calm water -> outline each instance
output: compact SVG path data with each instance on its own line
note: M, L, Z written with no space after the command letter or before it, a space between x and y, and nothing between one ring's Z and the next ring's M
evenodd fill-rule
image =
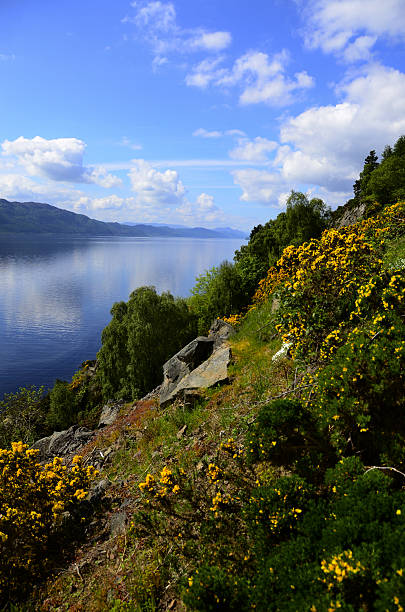
M178 296L187 297L197 275L226 259L232 260L234 251L241 246L242 240L224 239L149 238L41 238L40 237L0 237L0 398L7 392L15 391L19 386L38 385L52 386L56 378L69 379L84 360L94 358L100 346L101 331L110 320L110 308L115 301L127 300L131 291L142 285L154 285L159 292L167 290Z

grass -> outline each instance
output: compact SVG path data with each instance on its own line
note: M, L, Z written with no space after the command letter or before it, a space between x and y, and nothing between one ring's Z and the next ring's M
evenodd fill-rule
M182 468L188 472L193 470L196 474L214 458L220 441L229 437L242 438L254 415L254 405L284 388L291 376L291 366L273 363L271 358L280 347L280 342L269 338L273 335L271 303L249 313L231 341L233 362L229 369L229 384L206 390L194 407L186 407L178 401L161 411L153 401L125 405L116 423L102 431L86 449L89 454L95 447L101 450L113 446L112 460L104 468L101 475L113 484L108 491L107 523L96 526L96 534L77 551L77 562L47 584L36 599L37 609L50 610L94 611L115 610L154 610L155 598L160 596L160 607L176 599L176 586L184 569L176 556L163 542L151 549L141 540L130 538L129 534L113 536L109 533L108 518L124 506L130 526L132 516L139 506L141 494L138 485L148 473L157 473L166 465Z

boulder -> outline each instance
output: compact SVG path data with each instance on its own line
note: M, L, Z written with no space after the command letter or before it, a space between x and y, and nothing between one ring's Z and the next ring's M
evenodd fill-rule
M339 229L345 226L354 224L362 219L364 215L366 208L366 203L361 203L355 207L349 208L344 207L344 211L342 215L336 223L336 227Z
M55 432L50 436L41 439L35 442L31 447L40 451L38 457L39 461L43 462L51 460L56 456L68 459L72 455L76 454L79 449L87 443L94 434L92 430L75 425L66 430L59 432Z
M122 401L118 402L109 401L106 405L103 406L98 425L99 428L110 425L114 423L118 415L120 410L124 403Z
M283 344L279 351L274 354L272 358L273 363L282 359L289 358L290 356L289 351L292 345L291 341L286 343L283 343Z
M177 385L173 385L160 395L160 405L164 406L179 396L183 396L192 390L209 388L219 383L227 382L228 378L228 367L231 357L231 350L229 346L221 346L215 350L209 358L188 374L181 378Z
M177 387L183 378L185 377L207 359L212 353L214 345L214 339L201 336L196 338L184 347L164 364L163 369L163 373L164 379L160 389L160 403L167 401L166 398L170 397L172 393Z
M211 326L210 331L209 329L208 339L212 339L214 342L214 350L218 348L222 345L227 342L230 337L235 333L235 329L229 324L221 319L216 319Z

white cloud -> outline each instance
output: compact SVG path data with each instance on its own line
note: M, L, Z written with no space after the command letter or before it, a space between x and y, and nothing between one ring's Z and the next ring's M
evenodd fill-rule
M198 128L200 129L195 130L192 135L196 137L201 137L207 139L213 139L220 138L225 134L221 131L213 130L214 131L209 131L203 128Z
M277 199L280 192L285 186L278 172L272 172L264 170L251 169L235 170L231 173L234 179L234 183L241 187L242 191L241 201L248 202L258 202L264 204L271 204Z
M132 142L128 137L124 136L118 144L122 146L127 147L133 150L140 150L142 149L142 145Z
M15 55L13 54L1 54L0 52L0 61L10 61L15 60Z
M207 59L196 65L186 77L186 84L204 89L210 85L225 88L236 87L240 88L239 104L244 105L263 103L276 106L284 106L293 102L293 94L299 90L307 89L314 85L314 79L304 71L296 73L293 77L286 76L286 67L289 58L287 52L283 51L271 57L264 53L256 51L249 51L234 62L233 66L229 69L222 66L224 58Z
M346 80L335 90L342 99L338 104L313 107L284 121L280 131L280 143L270 169L259 170L251 168L232 171L234 182L242 188L241 201L271 204L278 198L282 204L285 193L292 189L308 189L332 205L344 203L352 194L352 185L362 168L364 159L371 149L381 152L386 144L393 144L400 135L405 133L405 74L391 68L375 64L351 80ZM251 151L254 160L254 146L256 139L252 141L248 141L246 159ZM256 159L261 159L260 147Z
M172 52L189 53L201 51L214 52L225 50L232 42L231 34L226 31L208 31L200 27L185 29L178 24L175 7L172 2L163 2L157 0L142 2L133 2L132 6L135 10L135 15L131 17L127 16L123 21L135 24L140 35L150 44L155 55L153 63L155 69L161 64L167 62L167 57L162 57Z
M260 162L265 161L269 158L267 154L277 148L277 143L262 137L257 137L251 140L247 138L239 138L237 146L229 152L230 158L238 160L245 160L251 162Z
M2 144L3 155L16 161L29 175L43 177L55 181L86 183L95 183L106 188L121 185L120 179L107 173L103 167L87 167L83 165L83 157L86 146L84 142L76 138L61 138L48 140L39 136L29 139L22 136L13 141L5 140Z
M225 68L220 68L219 66L222 62L225 59L221 56L216 58L209 58L205 59L195 66L192 72L185 77L185 81L188 86L193 86L204 89L205 88L212 83L217 84L220 79L226 76L227 72Z
M140 214L146 215L149 220L160 221L165 218L178 223L211 225L217 222L226 220L223 212L214 202L213 196L203 193L198 196L195 202L191 202L187 196L185 188L176 171L168 169L162 172L157 170L143 159L132 160L134 165L128 175L136 197L127 199L126 206L132 210L136 209Z
M358 175L363 161L369 150L374 149L381 151L386 144L393 143L401 134L405 133L405 74L391 68L375 65L362 75L341 85L338 90L344 100L338 104L311 108L295 117L289 118L281 128L281 141L285 146L280 150L276 159L284 178L289 181L298 181L322 185L326 190L339 192L351 191L353 181Z
M143 159L133 160L133 166L128 175L130 179L132 188L137 195L137 199L144 204L175 205L181 202L185 196L185 188L179 177L177 172L173 170L167 170L163 172L159 172Z
M95 210L99 209L106 210L114 210L123 208L126 199L116 196L118 195L111 195L103 198L95 198L91 200L91 208L95 209Z
M55 188L55 184L51 185L48 183L39 182L21 174L16 172L10 173L0 173L0 197L11 200L20 201L28 201L55 202L59 200L66 200L70 201L75 198L79 197L80 192L59 186Z
M221 138L226 136L235 137L243 137L247 135L242 130L236 129L231 129L223 131L218 130L214 130L210 131L203 128L199 128L194 131L192 135L196 137L200 137L208 139L212 139Z
M176 28L176 12L173 3L165 3L158 1L152 1L143 5L139 2L134 2L130 5L137 10L135 17L133 20L139 27L151 26L153 30L167 32Z
M210 51L221 51L230 46L231 42L231 36L229 32L221 31L211 33L203 32L201 34L197 34L193 40L193 38L189 41L192 48L205 50Z
M307 20L307 27L305 33L306 42L309 47L320 48L327 53L334 53L342 56L346 61L369 60L372 48L379 37L404 38L405 34L405 9L403 0L366 0L313 0L305 9L304 14Z

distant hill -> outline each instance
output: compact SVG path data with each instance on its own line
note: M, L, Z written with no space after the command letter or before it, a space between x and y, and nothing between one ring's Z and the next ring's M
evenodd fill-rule
M21 233L96 236L173 237L218 238L245 238L245 233L227 228L213 230L199 227L194 228L184 227L172 227L163 225L147 224L123 224L97 221L84 215L71 212L45 203L25 202L11 202L0 198L0 234Z
M219 227L214 229L213 227L211 231L221 234L221 237L238 238L247 238L249 232L245 232L228 227ZM172 224L160 223L154 222L156 223L146 223L141 225L150 226L160 228L183 229L189 230L190 228L186 226L179 224ZM139 225L138 223L134 222L123 222L123 224L129 226L133 227ZM201 230L206 228L196 227L191 229Z

